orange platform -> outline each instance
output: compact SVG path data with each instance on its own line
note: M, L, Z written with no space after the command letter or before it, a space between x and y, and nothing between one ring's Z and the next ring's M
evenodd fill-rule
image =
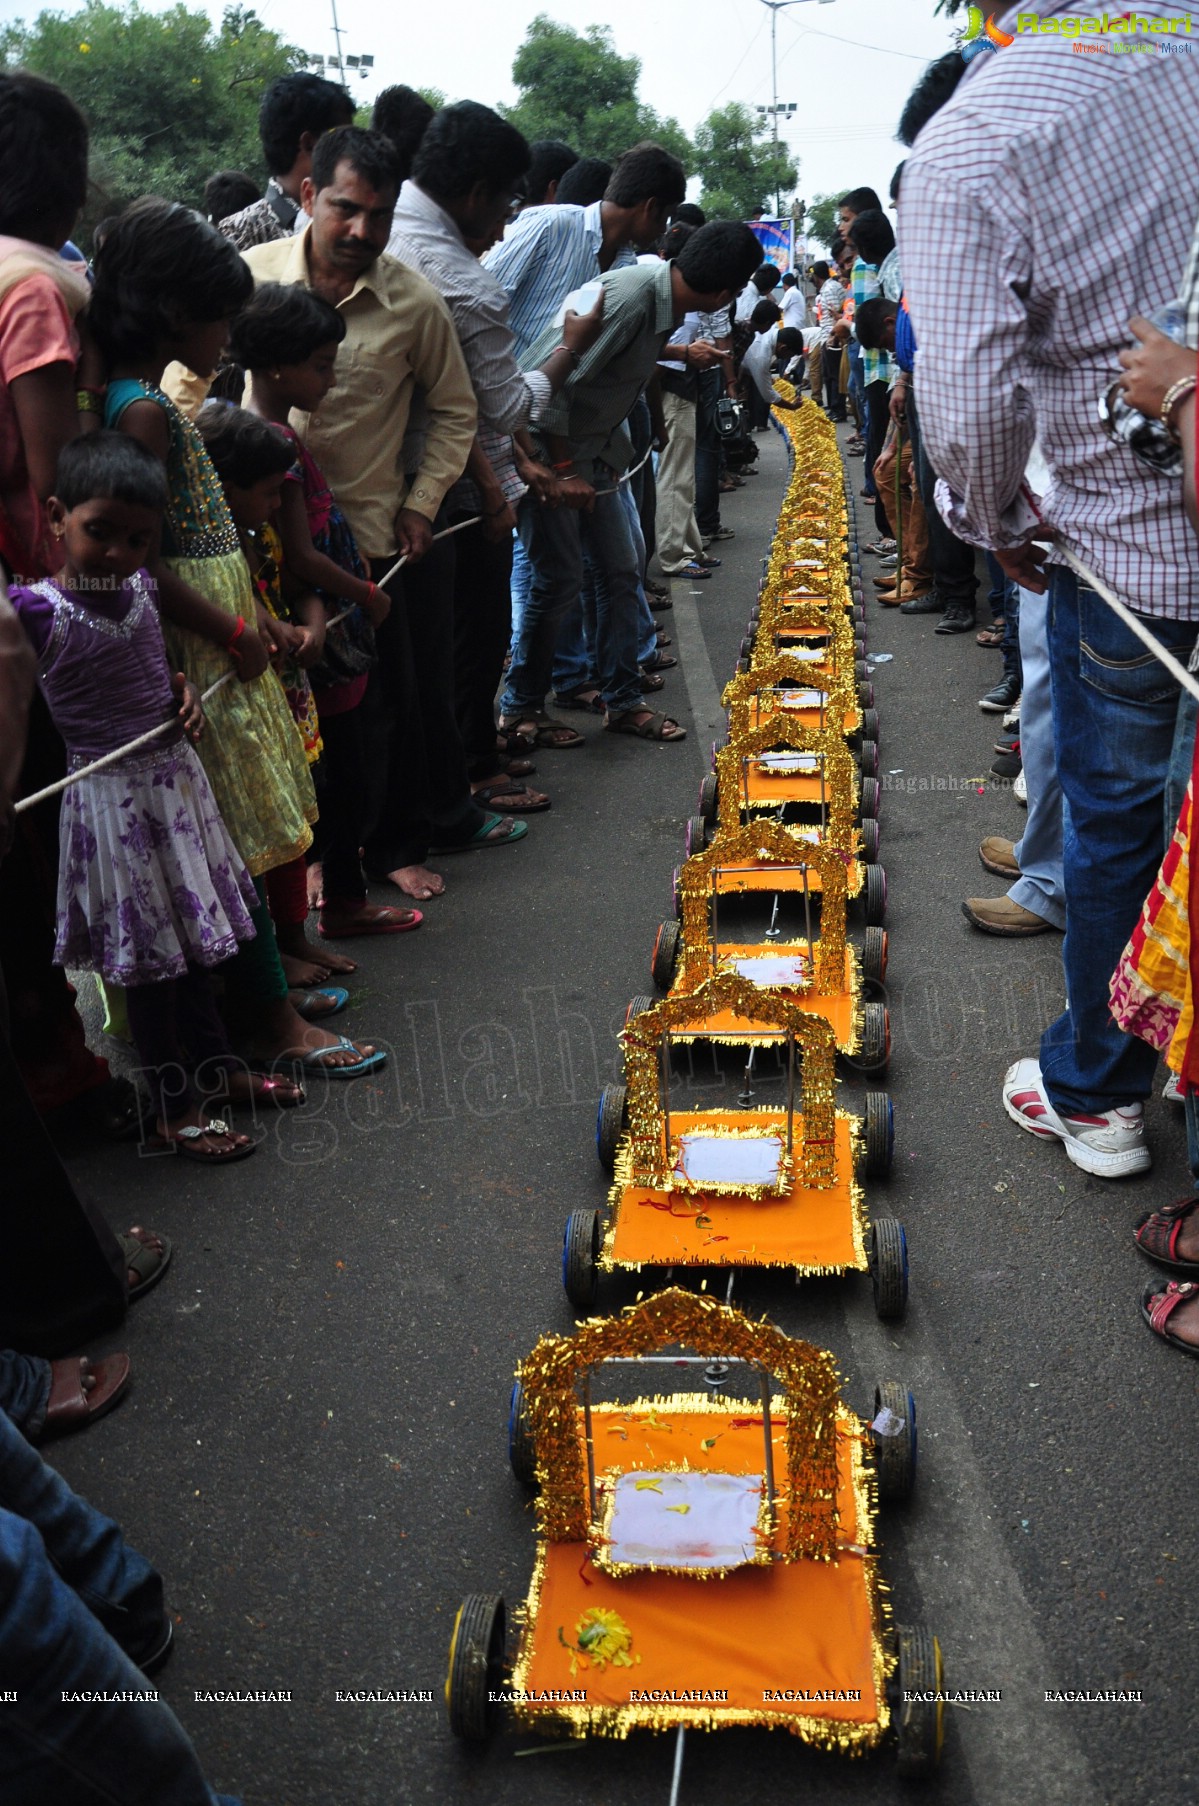
M781 997L807 1012L831 1022L838 1048L843 1052L856 1053L860 1040L853 990L856 981L855 954L847 944L845 954L843 989L825 995L814 990L779 986L762 987L769 995ZM670 1028L673 1041L709 1039L750 1043L785 1039L783 1034L725 1009ZM810 953L809 943L801 940L746 943L719 943L711 970L727 969L734 959ZM685 995L687 990L676 980L671 996Z

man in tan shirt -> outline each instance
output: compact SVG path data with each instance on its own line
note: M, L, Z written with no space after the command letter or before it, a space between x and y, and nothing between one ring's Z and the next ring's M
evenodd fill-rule
M338 351L335 385L317 413L291 419L323 470L377 581L403 552L410 564L388 587L395 604L378 634L379 662L365 697L369 780L379 793L366 849L367 870L421 900L445 888L424 862L433 843L449 848L521 837L525 826L508 820L495 829L472 799L454 709L452 608L441 603L444 586L413 566L431 550L434 520L446 494L465 467L476 427L475 397L450 313L430 283L384 253L398 191L394 149L381 135L343 126L318 140L301 195L310 223L300 235L244 252L257 282L302 282L340 310L348 332ZM421 392L425 429L421 464L409 479L401 456L414 393ZM430 570L444 553L439 545L429 559Z

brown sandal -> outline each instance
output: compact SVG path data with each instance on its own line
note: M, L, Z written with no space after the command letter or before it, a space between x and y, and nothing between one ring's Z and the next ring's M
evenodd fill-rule
M506 734L521 732L527 727L531 730L534 744L550 750L565 750L581 747L586 744L585 738L567 725L555 720L544 711L528 712L510 721L500 720L500 732Z
M606 731L662 742L685 740L687 731L670 717L659 713L642 711L633 709L607 718L604 725Z
M1175 1252L1180 1231L1184 1222L1199 1208L1199 1196L1190 1196L1144 1215L1135 1226L1134 1239L1139 1250L1157 1264L1173 1272L1192 1277L1199 1275L1199 1261L1180 1260Z

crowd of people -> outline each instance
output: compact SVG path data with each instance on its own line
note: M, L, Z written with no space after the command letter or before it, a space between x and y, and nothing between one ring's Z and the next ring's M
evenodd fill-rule
M687 731L655 698L668 682L670 578L708 582L720 571L721 498L746 481L772 408L818 405L848 423L873 519L877 604L1001 651L1002 672L978 705L1010 731L995 753L1029 812L1021 840L988 835L979 858L1012 888L963 904L974 929L1011 938L1061 931L1068 1006L1004 1080L1007 1115L1092 1175L1117 1180L1149 1170L1142 1106L1164 1053L1199 1177L1188 901L1195 702L1093 585L1113 588L1162 648L1187 662L1199 619L1194 496L1199 194L1184 147L1199 133L1186 57L1071 60L1041 33L969 65L956 50L930 67L905 109L890 208L867 186L845 193L829 255L802 272L776 270L747 224L703 219L677 157L645 142L609 164L552 141L532 145L488 107L388 89L363 130L343 89L307 73L276 81L261 103L265 193L239 171L216 171L193 209L147 196L99 225L90 261L71 242L89 183L87 121L59 89L22 71L0 75L0 541L10 598L0 608L0 1087L14 1195L39 1201L13 1220L0 1296L0 1686L22 1681L0 1780L19 1774L29 1806L79 1797L213 1802L184 1731L157 1701L135 1722L61 1710L70 1682L135 1694L171 1648L159 1575L44 1465L33 1443L93 1421L124 1395L129 1360L66 1358L163 1277L171 1244L143 1225L117 1236L71 1181L54 1145L56 1111L214 1168L255 1154L233 1112L301 1106L307 1083L352 1082L385 1064L384 1048L328 1025L347 1004L348 940L413 932L445 887L445 856L517 846L553 799L533 784L535 755L595 747L562 716L593 713L607 732L667 745ZM1180 1279L1147 1287L1141 1313L1167 1343L1199 1353L1199 1196L1144 1215L1136 1244ZM88 1045L67 971L97 976L110 1031L133 1043L141 1085L116 1077ZM1085 191L1098 135L1128 147L1110 178L1104 221L1063 199ZM1181 145L1178 178L1163 192L1153 180L1158 144ZM1178 295L1178 341L1139 316ZM984 558L990 615L976 618Z

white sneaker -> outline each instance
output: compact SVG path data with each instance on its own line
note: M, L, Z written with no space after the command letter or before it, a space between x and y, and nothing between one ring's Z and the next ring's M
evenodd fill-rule
M1002 716L1002 729L1009 730L1017 728L1020 721L1020 703L1018 702Z
M1161 1096L1164 1101L1180 1106L1184 1105L1185 1101L1181 1089L1180 1075L1175 1073L1171 1072L1162 1090Z
M1012 793L1015 801L1026 809L1028 805L1025 774L1023 767L1014 780Z
M1005 1075L1002 1098L1006 1113L1022 1128L1041 1139L1061 1139L1068 1158L1085 1172L1109 1179L1123 1179L1151 1169L1151 1153L1145 1142L1142 1104L1138 1103L1099 1113L1061 1118L1052 1108L1045 1093L1038 1061L1030 1057L1014 1062Z

